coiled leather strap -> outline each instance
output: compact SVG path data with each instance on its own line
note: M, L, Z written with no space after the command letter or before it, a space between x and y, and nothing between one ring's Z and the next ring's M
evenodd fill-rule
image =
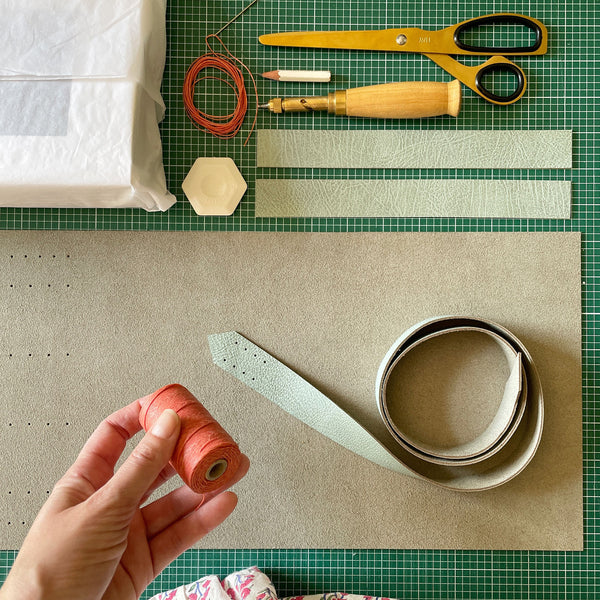
M377 375L375 389L378 407L383 420L398 445L393 454L362 426L313 386L282 363L238 333L231 332L209 336L209 343L214 362L289 413L339 444L381 466L403 474L419 477L441 486L458 491L474 491L492 488L507 482L521 472L534 456L540 441L543 425L543 398L540 380L532 359L525 347L510 331L495 323L482 319L450 316L428 319L407 330L392 346L382 361ZM496 414L484 431L468 442L449 448L421 442L403 430L402 424L394 421L389 408L394 399L389 397L388 386L391 375L408 353L435 337L451 334L458 335L477 331L492 338L501 348L506 358L510 373Z

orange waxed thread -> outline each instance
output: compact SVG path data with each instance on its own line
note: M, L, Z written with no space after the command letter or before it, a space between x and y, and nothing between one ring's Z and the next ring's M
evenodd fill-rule
M196 59L189 67L184 78L183 89L183 101L186 113L189 118L196 127L209 133L220 139L228 139L237 135L241 128L246 117L248 102L243 73L237 64L244 68L249 75L253 84L256 101L256 105L254 119L244 145L247 144L256 124L258 113L258 94L255 79L248 67L231 53L216 33L206 36L206 42L209 52ZM211 79L223 82L234 91L236 99L236 105L232 113L225 115L216 115L208 113L197 107L194 100L196 84L206 79ZM220 43L225 52L217 52L212 48L211 43L212 37ZM206 69L211 69L226 75L228 79L213 75L202 75Z
M141 409L138 421L147 432L165 409L173 409L181 419L181 432L171 459L171 464L186 484L196 493L207 493L226 488L234 478L240 465L241 455L238 445L189 390L178 384L170 384L141 399Z

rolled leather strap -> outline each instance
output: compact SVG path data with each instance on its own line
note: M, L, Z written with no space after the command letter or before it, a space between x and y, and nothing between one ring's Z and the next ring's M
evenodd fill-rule
M393 345L385 356L378 370L375 389L380 414L386 426L398 444L393 453L350 416L308 382L272 356L236 332L231 332L209 336L209 344L215 364L236 377L292 415L346 448L381 466L403 474L419 477L437 485L459 491L477 491L497 487L519 474L532 459L539 445L543 427L543 398L540 380L532 358L522 343L508 330L497 324L483 319L455 316L429 318L407 330ZM462 334L476 332L490 337L503 350L510 372L497 412L483 432L466 442L450 447L422 441L403 428L403 424L392 418L388 388L391 375L410 352L433 338L449 334Z

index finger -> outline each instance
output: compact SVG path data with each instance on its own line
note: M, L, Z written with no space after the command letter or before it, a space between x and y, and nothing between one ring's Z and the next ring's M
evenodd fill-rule
M139 399L111 414L103 420L90 437L81 450L76 460L66 474L83 474L96 490L103 486L113 475L115 466L125 448L127 441L141 429L139 421L140 403Z

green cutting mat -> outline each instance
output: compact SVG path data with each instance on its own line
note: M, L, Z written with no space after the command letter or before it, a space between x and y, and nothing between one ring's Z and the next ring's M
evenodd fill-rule
M596 464L599 444L596 378L600 377L596 348L600 294L600 236L595 227L600 213L594 202L600 188L598 177L600 68L595 65L600 41L598 0L407 0L397 1L261 0L222 34L223 42L257 74L276 68L330 69L334 75L332 84L282 84L256 79L261 102L275 95L316 94L333 89L403 80L449 80L449 76L423 56L263 48L256 43L259 33L295 29L374 28L412 26L437 29L469 18L494 12L521 12L543 20L550 32L549 52L546 56L514 59L526 70L530 86L525 97L512 107L493 107L466 89L461 115L455 120L449 117L396 123L338 118L322 114L277 116L266 113L259 115L258 128L344 128L570 129L574 130L574 169L570 171L377 171L272 170L255 168L255 136L243 147L251 118L238 138L224 142L197 131L185 118L180 92L184 71L194 58L205 52L204 35L217 30L246 5L249 0L221 1L171 0L168 7L168 57L163 90L168 112L162 127L166 170L170 189L179 196L179 203L165 214L150 214L135 210L0 210L1 229L356 231L581 231L583 235L583 395L585 550L581 552L343 550L189 551L174 563L148 590L147 595L188 582L210 573L221 575L256 563L272 578L280 595L337 591L412 599L476 598L481 599L588 599L600 597L597 570L600 560L600 522L598 518L600 473ZM473 219L254 219L254 190L256 177L463 177L571 179L573 183L573 217L570 221ZM231 156L249 183L249 191L234 216L227 218L198 218L180 192L180 184L197 156ZM212 84L211 99L198 97L198 103L212 111L224 113L233 106L230 92L221 84ZM0 552L0 582L4 579L16 553Z

